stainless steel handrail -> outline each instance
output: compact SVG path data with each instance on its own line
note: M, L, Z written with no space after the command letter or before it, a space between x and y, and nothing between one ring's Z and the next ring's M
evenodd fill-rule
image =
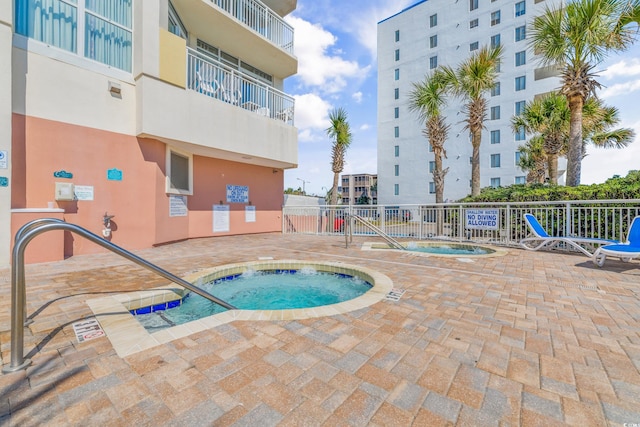
M401 244L383 231L360 216L355 214L347 214L351 217L357 220L380 236L390 244L397 249L406 250L406 248Z
M73 232L167 279L225 308L232 310L237 308L186 281L126 250L79 226L52 218L36 219L24 225L16 234L16 240L13 250L12 266L11 311L11 358L10 365L2 367L2 372L7 373L23 369L30 365L31 361L24 358L24 327L26 296L24 273L24 252L29 242L38 235L48 231L60 230Z

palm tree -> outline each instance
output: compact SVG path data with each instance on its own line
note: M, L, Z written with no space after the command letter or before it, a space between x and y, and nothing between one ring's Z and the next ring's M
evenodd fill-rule
M617 125L620 121L618 108L604 105L601 100L594 98L589 98L585 103L583 109L583 147L590 143L597 148L614 148L621 149L626 147L635 139L635 133L632 129L624 128L612 129L613 126ZM585 155L585 148L583 148L583 158Z
M422 133L428 140L434 154L435 166L432 172L435 186L436 203L443 203L444 184L444 180L449 168L443 169L443 157L446 158L446 151L444 146L450 126L446 124L444 119L441 114L443 108L446 102L446 86L445 86L442 72L436 70L434 73L426 76L424 81L417 83L413 83L413 89L409 95L409 109L418 113L420 120L425 122L425 128Z
M570 115L571 115L566 97L556 92L553 92L526 104L521 114L512 118L512 126L515 132L521 128L530 134L534 134L541 139L541 147L545 154L548 165L549 181L553 184L557 184L558 172L558 156L567 154L569 150ZM624 148L632 141L635 135L634 131L626 128L612 129L619 121L618 110L614 107L605 106L600 99L590 97L585 100L582 111L583 125L583 147L590 143L599 148Z
M330 127L325 130L327 134L333 141L331 163L333 174L334 172L333 185L331 191L331 205L336 205L337 203L339 175L344 168L346 150L349 146L352 140L352 136L347 118L347 112L342 108L337 108L329 113Z
M530 46L534 52L540 56L543 65L558 67L561 73L561 93L566 96L571 114L569 136L567 185L576 186L580 184L581 166L583 155L582 118L583 104L590 95L595 95L595 90L601 86L596 80L595 67L603 61L608 53L623 51L634 41L636 32L629 24L640 22L640 3L636 0L577 0L553 9L546 8L545 13L534 18L530 28Z
M480 155L481 133L484 128L484 122L486 118L487 104L484 94L496 85L498 74L498 66L500 62L502 53L502 46L492 47L483 47L466 60L459 64L455 70L450 67L443 67L442 71L449 91L455 96L466 100L464 111L467 115L465 129L469 130L473 149L472 162L472 197L480 194Z
M513 117L511 121L513 131L517 132L522 129L529 134L538 134L541 139L542 148L545 152L550 184L558 184L558 159L566 145L568 135L570 114L566 97L556 92L552 92L526 104L521 114Z
M544 183L547 169L547 156L543 147L544 143L543 138L539 136L535 136L528 141L523 145L519 147L520 157L518 165L522 170L527 172L526 181L528 183Z

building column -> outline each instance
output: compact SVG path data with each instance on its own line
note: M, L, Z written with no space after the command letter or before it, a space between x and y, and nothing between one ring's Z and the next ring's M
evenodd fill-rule
M11 233L11 169L12 155L11 151L12 131L12 49L13 27L13 0L0 0L0 133L0 267L6 267L10 265L11 257L10 251L12 238Z

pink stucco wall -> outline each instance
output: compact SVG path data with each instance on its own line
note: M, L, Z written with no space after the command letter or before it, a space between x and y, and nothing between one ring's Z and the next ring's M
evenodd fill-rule
M188 197L188 215L184 217L169 217L169 197L165 192L165 144L158 141L14 114L13 119L13 141L12 208L46 207L47 203L54 200L55 182L70 182L76 185L93 186L95 200L57 201L54 206L64 209L64 220L81 226L100 236L103 227L102 219L105 212L115 216L112 220L112 242L127 249L138 249L182 239L217 235L271 232L281 230L281 208L283 200L283 172L272 168L245 164L198 156L194 156L193 163L194 195ZM213 219L212 206L222 200L226 205L226 188L227 184L249 186L249 199L256 208L256 223L245 223L245 204L230 203L230 232L213 234ZM100 252L105 250L78 236L65 233L64 256ZM107 180L107 169L122 169L123 181ZM61 169L74 174L72 179L57 178L52 175Z

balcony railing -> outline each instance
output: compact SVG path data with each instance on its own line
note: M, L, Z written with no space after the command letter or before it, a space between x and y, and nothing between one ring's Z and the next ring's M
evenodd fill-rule
M250 28L287 52L293 55L293 47L294 33L293 28L289 25L279 16L261 2L257 0L211 0L212 3L246 25Z
M294 122L294 98L250 76L205 56L192 49L187 49L187 80L188 88L224 102L228 103L263 116L282 121L293 126Z

